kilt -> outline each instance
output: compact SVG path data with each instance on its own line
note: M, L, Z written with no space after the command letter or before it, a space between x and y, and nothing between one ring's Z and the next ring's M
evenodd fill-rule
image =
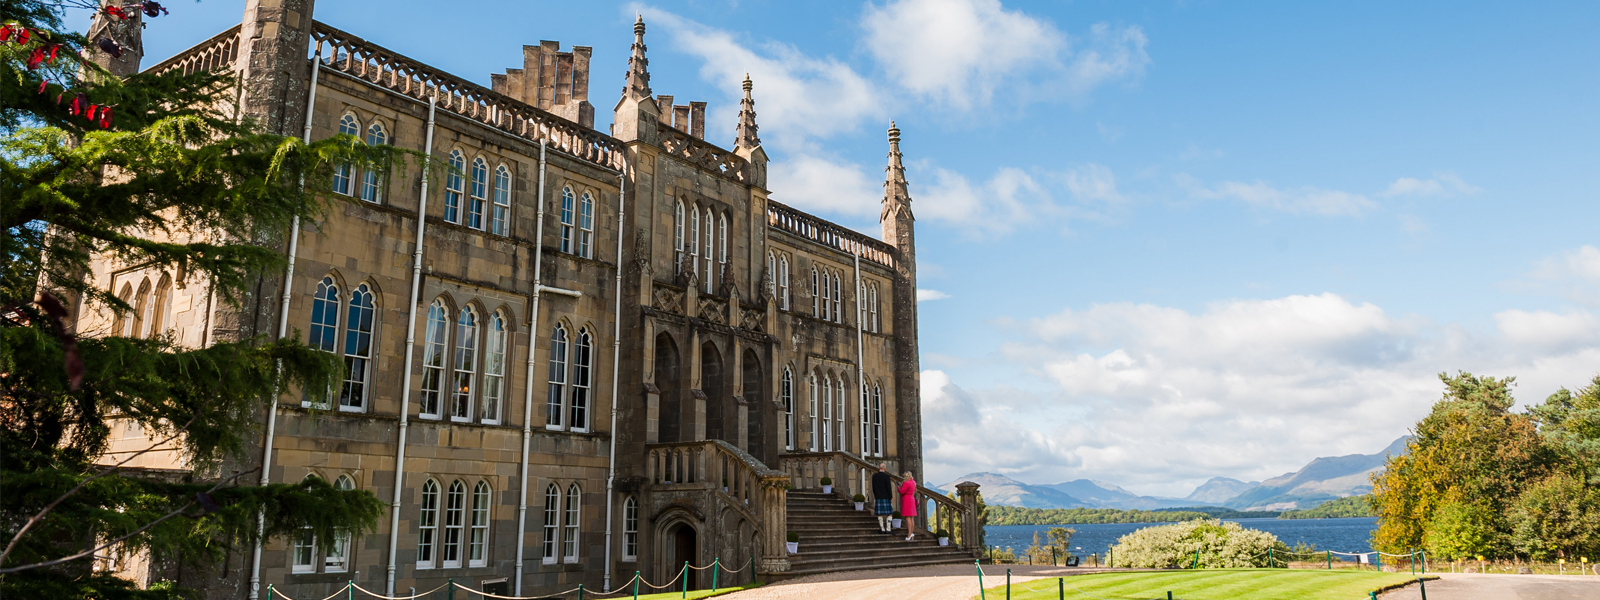
M887 516L893 514L892 504L890 499L884 498L880 498L875 501L874 508L875 515L880 516Z

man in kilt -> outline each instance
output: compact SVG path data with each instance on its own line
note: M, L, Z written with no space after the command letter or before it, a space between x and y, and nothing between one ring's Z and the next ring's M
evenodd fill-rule
M893 485L892 478L886 469L886 463L879 463L877 472L871 476L871 490L874 501L874 512L878 519L881 534L893 534L891 517L893 513Z

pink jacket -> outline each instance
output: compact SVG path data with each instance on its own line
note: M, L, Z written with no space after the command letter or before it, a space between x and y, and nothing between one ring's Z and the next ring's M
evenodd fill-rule
M907 479L900 486L898 492L901 498L901 515L907 517L913 517L918 515L916 503L914 494L917 487L915 480Z

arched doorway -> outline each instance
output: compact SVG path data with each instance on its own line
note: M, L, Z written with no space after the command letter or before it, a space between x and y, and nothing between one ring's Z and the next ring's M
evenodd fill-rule
M729 440L734 430L727 426L727 419L731 416L727 406L727 396L724 384L724 373L722 356L714 343L707 341L701 346L701 389L706 396L706 439Z
M743 354L741 368L742 390L741 395L748 405L747 412L747 452L765 464L774 464L766 454L765 450L768 446L764 432L769 410L764 392L767 386L759 359L753 349L746 349Z
M686 523L679 523L670 529L667 538L670 544L669 555L667 563L671 575L682 573L687 579L687 588L692 590L699 589L697 574L701 571L693 567L699 567L697 533L692 525ZM685 561L690 565L687 573L683 573Z
M654 365L655 383L660 392L658 418L658 440L663 443L668 443L682 441L682 385L681 369L678 350L670 335L661 332L655 340L655 361Z

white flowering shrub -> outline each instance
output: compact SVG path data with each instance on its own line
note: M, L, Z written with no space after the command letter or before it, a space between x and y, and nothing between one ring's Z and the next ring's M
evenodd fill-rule
M1287 546L1270 533L1243 527L1237 523L1217 520L1195 520L1181 523L1144 528L1121 537L1114 547L1115 566L1139 568L1189 568L1195 564L1198 549L1198 566L1202 568L1236 568L1269 567L1268 550L1279 553L1274 562L1278 566L1286 566L1281 553L1287 550Z

